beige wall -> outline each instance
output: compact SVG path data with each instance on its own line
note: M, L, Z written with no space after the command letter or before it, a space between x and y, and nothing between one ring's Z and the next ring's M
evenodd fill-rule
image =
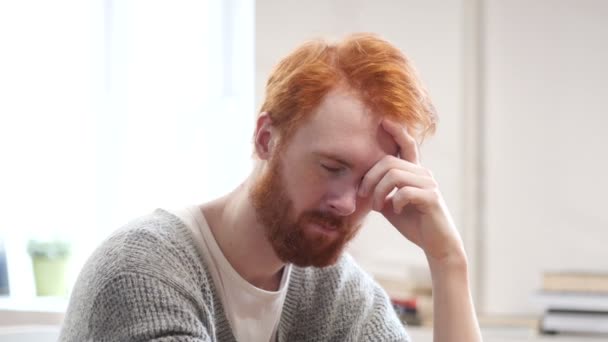
M514 1L491 0L487 5L486 61L486 123L485 127L486 211L484 249L485 263L483 276L486 295L485 310L498 313L525 312L536 310L531 294L540 287L540 273L544 270L578 269L608 272L608 215L605 196L608 191L608 134L608 65L608 2L599 0L570 1L566 0Z
M437 135L426 142L422 151L424 164L433 170L471 254L480 286L475 292L481 312L500 314L530 314L538 310L531 297L538 288L542 271L548 269L577 269L608 270L608 249L603 246L608 239L608 214L603 208L603 195L608 192L607 136L603 131L608 129L606 90L608 50L608 1L543 0L531 2L522 0L402 1L325 0L301 1L257 0L256 5L256 106L260 105L265 79L274 63L303 40L318 36L336 38L353 31L374 31L391 40L413 59L439 110L440 123ZM400 279L411 279L410 270L426 266L421 252L403 239L380 217L374 215L350 250L371 273ZM470 15L481 7L478 30ZM477 107L479 119L470 120ZM475 186L480 188L480 197L476 198ZM479 138L471 139L471 132Z

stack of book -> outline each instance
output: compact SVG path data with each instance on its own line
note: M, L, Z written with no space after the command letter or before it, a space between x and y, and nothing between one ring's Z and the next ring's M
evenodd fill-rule
M375 279L384 289L390 297L392 305L401 321L405 324L411 326L432 325L432 310L433 306L432 297L432 288L419 280L415 281L411 280L405 280L388 277L382 277L376 276Z
M540 331L544 333L607 334L608 334L608 273L572 272L547 272L543 274L542 289L537 295L538 302L544 306L544 312L540 324Z
M416 298L406 299L396 299L392 298L391 300L393 307L396 312L398 317L401 321L403 323L410 326L417 326L422 325L422 319L421 315L419 311L418 304Z

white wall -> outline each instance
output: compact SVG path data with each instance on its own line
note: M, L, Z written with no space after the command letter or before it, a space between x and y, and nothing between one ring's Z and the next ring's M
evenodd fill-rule
M608 214L605 207L608 190L608 152L608 137L605 132L608 128L608 2L600 0L575 1L571 0L503 1L487 1L486 35L485 112L486 203L484 270L485 311L496 313L524 313L534 311L535 307L530 300L532 292L539 288L542 270L574 269L608 271Z
M460 198L462 191L461 185L462 135L462 112L461 57L462 53L461 2L456 0L412 1L383 0L379 1L322 0L300 1L258 0L256 4L256 105L260 107L266 78L276 62L305 40L318 37L334 39L355 31L369 31L378 33L398 46L413 60L430 92L439 113L440 123L436 136L427 140L422 147L422 163L433 170L440 184L444 195L457 222L462 222L463 208ZM386 276L403 279L407 277L407 266L412 265L425 266L426 262L420 250L402 237L380 216L372 216L352 247L351 252L368 270Z

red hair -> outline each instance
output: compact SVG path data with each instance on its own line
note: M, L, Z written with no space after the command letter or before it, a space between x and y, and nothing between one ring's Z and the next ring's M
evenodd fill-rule
M313 112L328 92L337 86L345 85L355 91L369 108L378 115L390 118L404 124L419 142L427 135L435 131L437 118L435 110L411 63L403 53L393 45L373 34L354 34L337 43L329 43L323 40L313 40L302 45L279 62L270 75L266 87L266 97L260 112L267 112L275 126L286 136L291 136L295 128Z

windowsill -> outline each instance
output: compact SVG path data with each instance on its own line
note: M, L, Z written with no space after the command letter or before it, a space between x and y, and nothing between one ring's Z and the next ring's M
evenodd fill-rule
M63 314L66 310L68 305L68 299L61 297L44 297L22 298L7 297L0 297L0 311L13 311L32 312L55 313L59 313Z
M0 327L15 326L26 326L41 325L58 326L62 323L68 303L68 298L52 297L18 298L6 297L0 297Z
M60 332L60 328L56 325L21 325L23 326L0 327L0 341L13 342L30 342L53 341L58 341Z

